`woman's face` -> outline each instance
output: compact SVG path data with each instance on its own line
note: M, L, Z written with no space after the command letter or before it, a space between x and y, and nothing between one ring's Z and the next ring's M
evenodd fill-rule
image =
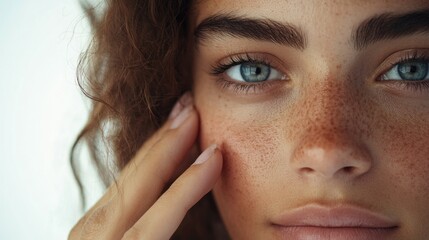
M195 103L201 118L200 144L203 149L212 143L217 143L223 152L224 160L223 172L213 192L224 223L233 239L320 239L315 236L350 238L353 233L360 239L423 239L429 235L429 78L428 70L429 54L429 1L406 0L360 1L299 1L211 0L197 2L193 21L195 42L194 67L194 85ZM360 207L382 216L386 221L375 221L358 214L346 220L353 213L336 207ZM362 228L349 228L355 226L359 220ZM297 217L288 216L296 211ZM304 226L292 228L294 224Z

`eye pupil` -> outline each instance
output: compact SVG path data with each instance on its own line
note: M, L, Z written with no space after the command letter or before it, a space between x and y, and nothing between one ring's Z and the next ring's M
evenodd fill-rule
M398 67L398 72L401 78L405 80L422 80L427 76L429 68L427 62L423 61L415 61L411 62L408 62L399 64Z
M240 68L240 72L243 79L247 82L259 82L267 80L269 77L271 72L271 68L268 66L264 64L256 63L242 63Z

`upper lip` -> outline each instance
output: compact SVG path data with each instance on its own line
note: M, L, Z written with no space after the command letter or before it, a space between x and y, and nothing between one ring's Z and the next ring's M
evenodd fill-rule
M398 227L397 223L391 219L381 214L353 205L343 204L331 207L315 204L311 204L298 208L294 209L277 217L273 222L274 225L285 227L302 227L306 226L319 227L338 227L361 228L391 228Z

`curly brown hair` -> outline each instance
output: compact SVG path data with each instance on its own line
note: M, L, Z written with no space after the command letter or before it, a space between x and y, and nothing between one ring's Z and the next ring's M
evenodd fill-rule
M141 146L159 127L166 119L172 106L179 96L192 88L191 70L192 62L192 49L188 49L192 35L189 30L189 19L192 1L180 0L106 0L102 14L97 13L96 8L83 2L83 7L90 21L93 31L93 38L88 48L80 59L78 69L78 83L82 91L91 101L91 108L88 121L77 137L71 150L70 159L74 175L81 192L83 206L85 209L85 197L79 169L77 155L80 143L85 142L101 178L107 187L114 180L112 172L121 170L129 161ZM188 213L172 239L225 239L227 236L219 218L212 196L208 194L193 208ZM113 153L114 170L112 170L106 155L109 151Z

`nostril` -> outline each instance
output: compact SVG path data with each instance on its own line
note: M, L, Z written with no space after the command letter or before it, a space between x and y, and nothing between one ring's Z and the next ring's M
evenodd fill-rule
M303 177L307 177L325 179L334 178L338 177L352 179L364 174L371 168L372 160L367 148L361 146L356 143L347 143L349 144L333 142L328 145L319 146L311 142L304 142L295 149L291 158L291 165L297 173Z
M303 167L302 169L301 167L301 172L304 173L310 173L315 171L311 168L307 167Z
M348 167L344 167L343 170L345 173L352 173L354 171L354 167L350 166L346 166Z

